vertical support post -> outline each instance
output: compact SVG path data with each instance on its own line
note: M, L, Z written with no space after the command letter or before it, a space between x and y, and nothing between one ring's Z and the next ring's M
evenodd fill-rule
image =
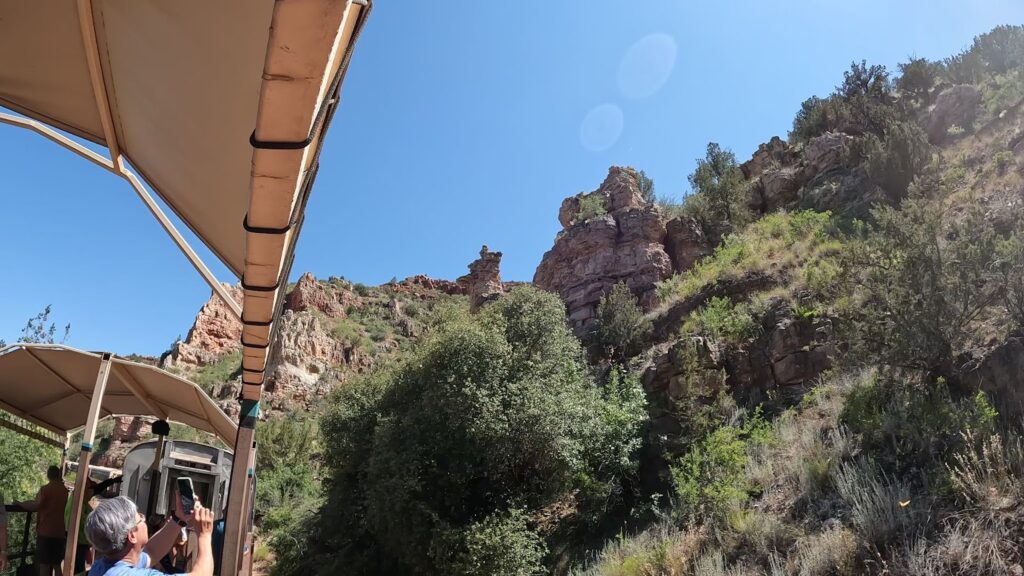
M252 566L253 568L255 542L252 527L250 520L254 511L257 478L255 476L255 469L258 445L254 442L250 456L248 476L246 484L247 491L246 496L246 500L249 511L249 517L245 518L245 526L244 551L242 555L245 565L242 567L246 576L251 576L253 573Z
M73 576L74 567L81 516L85 503L84 499L90 467L89 462L95 437L96 426L101 413L102 401L111 367L111 353L104 353L101 358L96 381L93 391L86 425L84 430L74 491L72 495L72 507L69 522L63 568L63 576Z
M62 450L61 461L60 467L62 476L65 474L67 467L67 459L69 454L71 437L71 433L65 433L65 438Z
M252 456L255 446L255 426L259 413L259 386L251 386L257 389L255 399L242 398L241 403L241 413L233 456L231 476L228 494L228 505L225 517L225 536L222 554L222 574L226 576L236 576L242 567L242 555L247 529L247 519L249 512L248 485L254 472L249 466L253 461Z

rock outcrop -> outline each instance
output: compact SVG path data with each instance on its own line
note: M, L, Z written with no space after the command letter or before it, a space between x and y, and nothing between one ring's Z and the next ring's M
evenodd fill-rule
M665 248L675 271L684 271L690 269L699 261L710 254L712 250L709 242L697 221L692 218L682 216L669 220L666 224Z
M776 396L798 398L821 373L831 367L834 354L831 319L817 316L798 316L792 308L780 301L775 301L762 319L760 335L743 343L726 346L703 337L687 336L656 346L642 369L642 381L649 398L653 430L661 444L671 449L674 434L681 430L681 423L677 421L675 407L688 395L696 395L698 400L706 400L726 386L735 397L752 405L760 403L771 393Z
M485 244L481 250L478 259L469 264L469 274L461 277L457 280L457 284L464 286L470 297L470 309L474 312L484 304L497 298L505 291L500 276L500 264L502 256L502 252L491 252Z
M201 308L185 340L180 340L174 343L169 353L165 355L161 362L161 367L202 367L213 363L226 354L241 349L240 339L243 326L227 306L217 295L213 295L209 301ZM237 302L241 302L243 297L241 287L225 285L231 295Z
M108 440L109 444L91 461L91 465L113 468L119 468L123 465L124 457L133 445L139 442L149 430L149 425L154 419L134 416L115 416L114 421L114 428Z
M355 302L355 295L349 290L328 290L326 286L317 281L312 273L306 272L300 278L293 289L285 297L284 309L296 312L312 310L317 310L332 318L339 318L344 317L346 308Z
M267 381L266 390L276 398L277 403L286 402L307 404L316 396L326 391L326 381L329 376L339 380L342 371L360 372L372 366L371 355L355 342L335 337L329 319L313 314L305 314L286 309L281 318L279 331L268 360Z
M845 132L829 132L811 138L807 143L792 145L775 136L767 143L761 144L750 160L740 166L751 187L749 206L755 213L765 214L779 210L813 209L819 211L827 210L847 216L862 217L866 215L869 207L875 203L886 200L884 191L868 179L864 169L849 162L848 145L854 138Z
M673 266L665 247L666 227L658 208L641 196L636 172L631 168L612 167L607 177L598 189L588 194L567 198L562 204L559 214L563 229L557 236L554 246L544 256L534 276L534 284L543 289L558 293L567 306L570 323L579 335L591 328L599 299L618 282L625 282L638 297L645 308L650 309L656 304L655 285L672 274ZM580 221L580 206L585 199L590 205L599 202L604 208L605 214L596 214Z
M1012 418L1024 416L1024 337L1019 336L1008 339L985 356L974 369L968 372L965 378L967 383L988 393L989 397L997 400L997 407L1002 415Z
M926 120L926 130L930 142L937 145L953 140L949 129L956 126L964 130L969 130L976 117L981 98L981 92L974 85L957 85L946 89L939 94L934 105L930 108Z

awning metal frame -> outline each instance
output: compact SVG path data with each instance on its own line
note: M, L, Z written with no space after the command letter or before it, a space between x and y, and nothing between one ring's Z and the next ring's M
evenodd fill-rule
M0 112L0 123L27 129L37 133L112 173L126 180L164 230L214 292L224 302L235 317L241 320L242 306L233 299L228 291L218 280L155 201L138 176L126 167L122 157L118 154L115 161L100 155L68 137L38 121ZM108 148L112 153L114 148Z

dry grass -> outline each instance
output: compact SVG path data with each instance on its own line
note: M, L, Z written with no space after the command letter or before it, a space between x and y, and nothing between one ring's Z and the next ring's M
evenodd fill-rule
M705 541L705 532L698 530L683 530L667 523L663 523L632 537L621 537L608 543L601 552L598 560L582 572L574 573L578 576L682 576L689 573L688 569L698 555Z
M832 575L843 576L855 574L854 568L857 549L857 539L853 533L846 529L837 527L823 532L805 537L798 541L791 562L790 573L802 576L828 576Z

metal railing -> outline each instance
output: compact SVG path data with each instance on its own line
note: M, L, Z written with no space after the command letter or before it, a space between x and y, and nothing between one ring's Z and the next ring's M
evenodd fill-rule
M19 561L15 573L19 574L24 573L28 558L34 557L35 550L31 546L33 540L30 536L33 513L13 504L9 504L4 507L8 514L21 513L25 514L24 524L22 530L22 534L20 551L15 552L8 549L8 559L12 568L14 567L15 561Z

